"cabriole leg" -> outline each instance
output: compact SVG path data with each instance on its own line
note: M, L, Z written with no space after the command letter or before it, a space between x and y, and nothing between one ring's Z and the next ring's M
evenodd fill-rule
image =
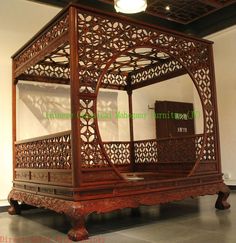
M68 232L68 236L70 240L77 241L85 240L88 239L88 233L85 227L85 220L84 216L78 216L80 217L72 218L70 216L70 220L72 225L72 229Z
M218 193L218 197L215 204L215 208L221 210L229 209L230 208L230 204L227 201L228 196L229 198L230 191L228 187L224 184L223 184Z
M10 201L9 199L10 207L8 210L8 213L11 215L19 215L21 212L21 208L19 204L18 205L18 201L14 200L11 199Z

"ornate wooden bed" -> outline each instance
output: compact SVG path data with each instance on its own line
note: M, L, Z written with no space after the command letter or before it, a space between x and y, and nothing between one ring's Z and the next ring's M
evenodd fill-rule
M230 206L226 201L229 191L222 179L219 142L215 81L212 48L212 42L195 38L154 26L147 25L121 16L102 12L72 4L62 11L13 56L13 79L12 92L13 102L13 188L9 195L9 214L18 214L27 205L46 208L66 215L71 219L72 229L67 233L71 240L81 240L89 237L84 225L85 216L94 212L103 213L124 208L136 208L142 205L153 205L200 195L219 194L216 204L216 209L226 209ZM135 141L133 131L133 121L130 117L130 142L102 142L96 117L96 104L99 87L126 91L129 98L129 112L132 113L132 91L139 88L185 74L189 74L198 92L202 105L204 120L204 133L182 138L172 138ZM71 131L64 132L22 141L16 141L16 85L19 80L26 80L50 83L67 84L71 86L71 111L73 115L71 122ZM195 152L193 157L193 147Z

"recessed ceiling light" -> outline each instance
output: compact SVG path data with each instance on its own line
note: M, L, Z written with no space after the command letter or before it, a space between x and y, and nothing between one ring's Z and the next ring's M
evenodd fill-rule
M147 0L114 0L114 6L117 12L120 12L130 14L141 12L146 10L147 6Z
M168 11L170 11L170 6L168 5L164 8Z

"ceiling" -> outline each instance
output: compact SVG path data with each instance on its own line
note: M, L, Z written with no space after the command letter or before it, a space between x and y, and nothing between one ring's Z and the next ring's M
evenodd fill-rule
M148 6L145 12L128 16L141 21L164 27L196 36L202 37L236 24L236 0L166 0L148 0ZM113 0L79 0L72 2L77 2L83 5L110 12L115 12L113 5ZM65 7L72 0L29 0L34 2L47 4L60 7ZM165 9L168 5L169 10Z

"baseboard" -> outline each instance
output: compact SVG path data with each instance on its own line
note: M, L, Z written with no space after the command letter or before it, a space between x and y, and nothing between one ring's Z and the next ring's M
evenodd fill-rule
M7 211L9 207L9 203L7 199L1 199L0 202L0 213L4 212L8 212Z
M7 212L7 211L9 207L10 206L0 206L0 213Z
M236 185L228 185L229 189L233 191L236 191Z

